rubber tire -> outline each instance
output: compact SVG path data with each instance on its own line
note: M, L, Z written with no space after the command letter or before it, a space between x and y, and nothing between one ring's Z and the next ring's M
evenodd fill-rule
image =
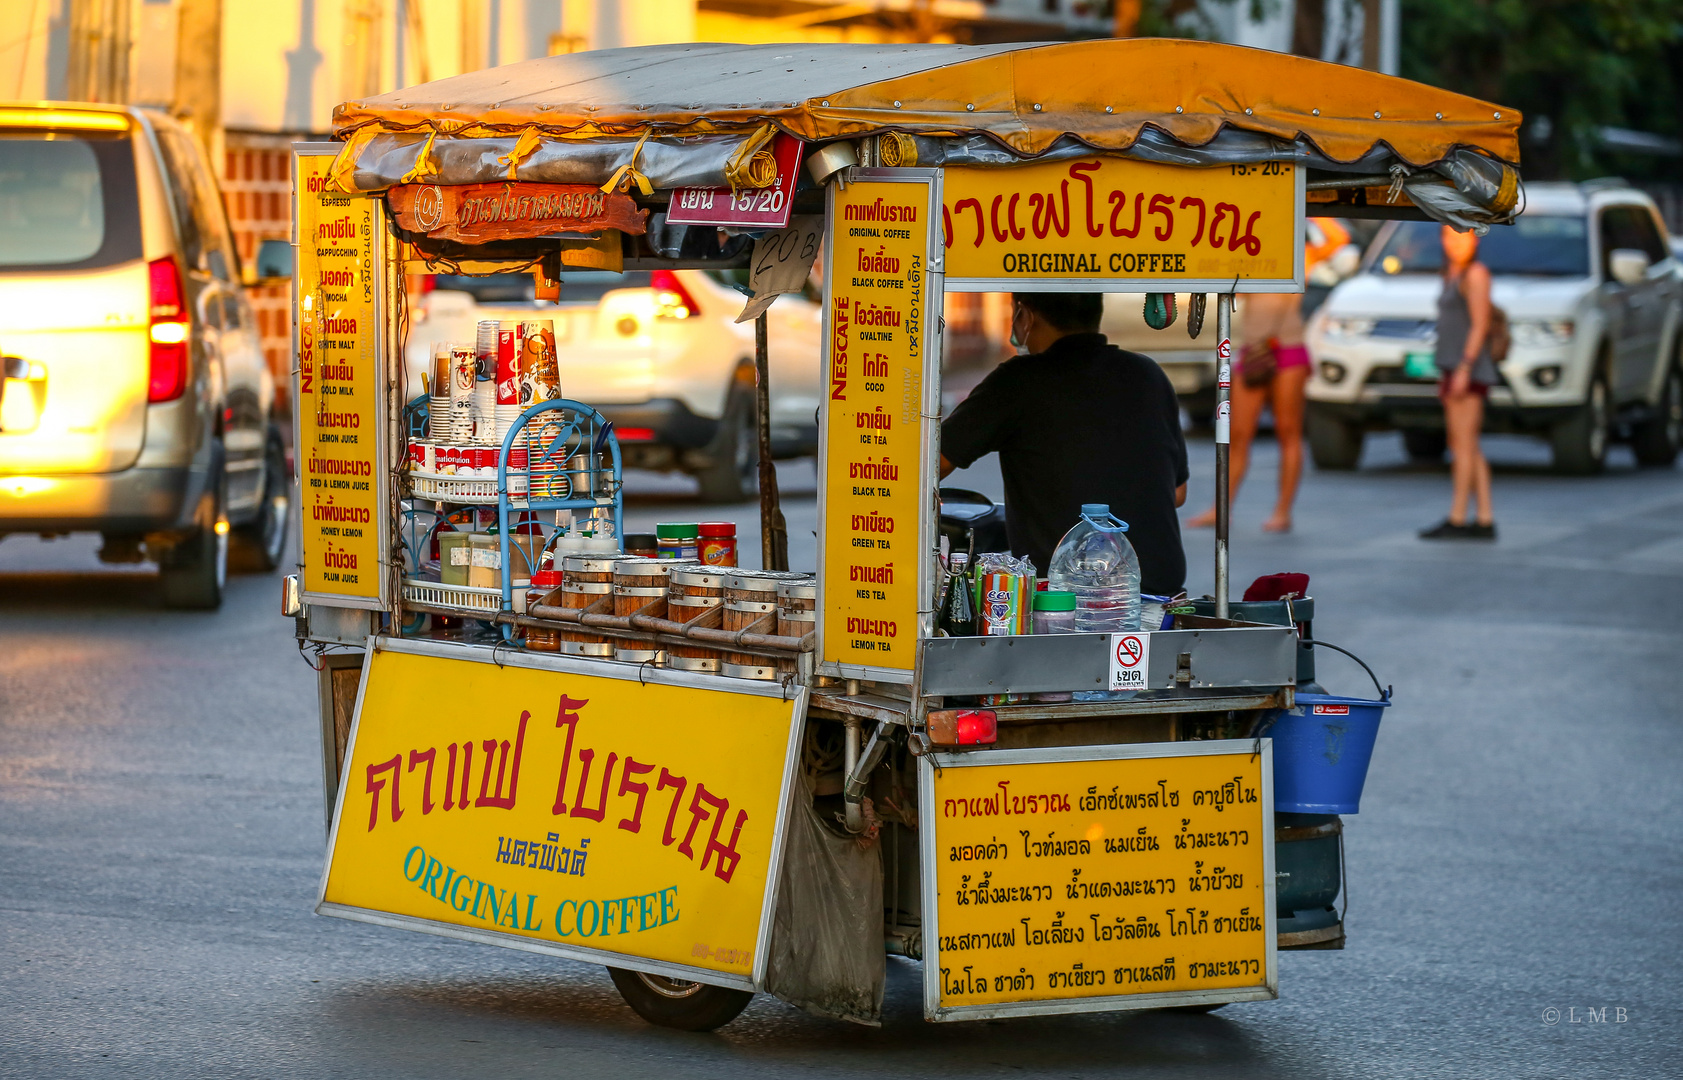
M1442 462L1447 448L1447 432L1440 428L1403 428L1401 434L1406 451L1411 460L1418 462Z
M758 442L755 420L755 399L751 384L747 390L741 389L739 381L732 392L715 438L707 452L713 463L694 474L699 486L701 500L712 503L739 503L750 499L757 490Z
M234 529L231 536L235 564L241 569L261 573L271 573L279 567L285 547L291 509L291 478L287 469L284 448L278 434L271 433L266 447L263 487L257 516L250 522Z
M754 996L752 992L697 983L689 983L617 968L609 967L608 972L623 999L642 1018L654 1025L688 1031L710 1031L729 1023L745 1009ZM679 990L684 996L672 996Z
M210 488L202 497L193 532L175 544L161 559L160 580L164 605L169 608L184 610L216 610L222 605L227 575L228 535L216 533L215 525L222 517L224 506L224 478L221 453L215 455Z
M1307 408L1306 425L1312 460L1318 469L1332 471L1348 471L1356 469L1359 463L1366 433L1360 424L1348 422L1316 408L1313 402Z
M1674 360L1668 367L1662 388L1657 415L1636 425L1632 434L1632 447L1639 465L1647 467L1670 467L1674 464L1683 445L1683 371Z
M1611 404L1605 375L1598 370L1593 376L1585 402L1570 418L1555 425L1550 432L1553 468L1556 472L1568 475L1587 476L1600 472L1605 462L1611 419Z
M1214 1004L1190 1005L1169 1007L1163 1011L1170 1011L1193 1014L1206 1014L1226 1007L1229 1003L1212 1003Z

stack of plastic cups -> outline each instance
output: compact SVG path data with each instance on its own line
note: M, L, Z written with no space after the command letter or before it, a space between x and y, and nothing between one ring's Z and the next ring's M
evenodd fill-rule
M490 319L478 322L475 347L476 375L473 410L475 424L474 443L483 448L497 443L495 427L497 322Z
M521 384L519 364L518 322L504 321L497 324L495 336L495 442L500 448L521 414ZM527 444L523 433L510 447L507 475L510 495L525 495L527 491Z
M429 384L428 440L435 445L441 446L450 442L454 436L451 391L451 347L446 343L434 344Z
M553 320L531 320L518 323L517 346L520 381L520 407L525 408L561 397ZM533 468L532 491L533 498L566 498L569 494L564 470L566 454L563 447L552 445L565 426L560 411L550 411L529 425L529 453Z
M474 417L473 410L476 381L476 361L474 348L459 346L450 346L450 413L451 419L450 442L458 446L466 446L472 444L474 431Z

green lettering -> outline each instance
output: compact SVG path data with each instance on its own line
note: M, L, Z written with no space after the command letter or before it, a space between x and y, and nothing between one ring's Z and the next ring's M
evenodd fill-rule
M466 898L458 898L457 891L464 882L473 884L472 880L464 875L456 877L454 885L450 888L449 895L450 904L456 911L466 912L469 905Z
M661 918L660 925L665 925L678 919L679 915L677 908L675 894L677 890L677 886L671 886L660 891Z
M427 857L423 849L417 845L406 855L403 866L404 877L411 882L418 881L426 867ZM411 874L409 867L417 853L420 857L416 870Z
M567 905L572 904L575 908L575 924L578 915L576 902L570 899L562 901L558 907L554 923L557 934L562 937L572 936L572 930L564 928L563 914Z
M441 863L435 858L427 857L425 872L418 886L436 897L437 895L432 886L444 869Z

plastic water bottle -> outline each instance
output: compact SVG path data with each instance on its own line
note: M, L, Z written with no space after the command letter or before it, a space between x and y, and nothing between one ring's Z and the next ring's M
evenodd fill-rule
M1137 556L1126 536L1128 525L1111 515L1107 504L1083 504L1081 519L1064 535L1054 551L1048 573L1050 589L1073 591L1076 597L1075 632L1122 632L1140 630L1140 570Z

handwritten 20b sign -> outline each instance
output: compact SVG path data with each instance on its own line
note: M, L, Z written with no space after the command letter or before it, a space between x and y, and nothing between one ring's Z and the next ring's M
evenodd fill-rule
M1282 163L1192 168L1100 157L1005 168L949 167L944 174L943 219L948 290L1107 288L1113 290L1293 291L1301 288L1303 240L1301 230L1301 170Z

